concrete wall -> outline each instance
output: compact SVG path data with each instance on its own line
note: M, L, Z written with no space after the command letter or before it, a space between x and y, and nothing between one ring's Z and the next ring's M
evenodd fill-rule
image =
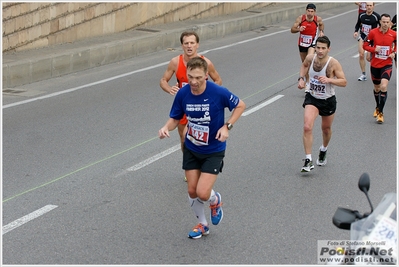
M151 2L77 2L14 2L2 3L3 25L3 52L12 51L20 51L77 41L92 37L121 32L135 28L191 19L230 14L255 7L268 6L271 2L258 3L245 1L238 3L200 2L161 2L157 3Z

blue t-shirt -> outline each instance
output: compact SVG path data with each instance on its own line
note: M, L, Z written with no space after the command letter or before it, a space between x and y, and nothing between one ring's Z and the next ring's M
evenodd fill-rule
M215 138L218 131L224 124L224 109L227 108L231 111L239 104L239 98L228 90L227 88L218 85L210 81L206 81L206 88L203 94L197 95L192 94L189 83L181 88L176 95L170 112L170 117L179 121L185 113L188 120L188 130L185 139L185 144L186 148L192 151L203 154L207 154L224 151L226 148L226 142L221 142Z

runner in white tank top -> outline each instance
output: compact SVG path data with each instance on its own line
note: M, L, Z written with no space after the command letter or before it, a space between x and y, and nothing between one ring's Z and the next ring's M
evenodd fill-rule
M303 62L299 71L298 86L299 90L305 88L305 74L309 72L310 82L310 92L306 94L303 104L304 109L303 142L305 153L304 164L300 172L310 172L314 167L312 157L313 131L314 124L317 117L321 115L322 144L319 151L319 155L316 162L317 165L322 166L326 165L327 161L327 147L332 135L332 125L336 109L335 86L341 87L345 87L347 83L341 64L334 58L329 56L330 46L330 41L327 36L317 37L315 49L316 55L307 55Z
M311 65L309 69L310 85L310 92L312 96L318 99L326 99L334 95L335 95L335 90L334 85L330 83L324 84L320 82L318 78L321 76L327 76L326 70L329 63L332 58L333 57L330 57L325 65L320 72L316 72L313 67L314 59L315 59L317 55L314 55Z

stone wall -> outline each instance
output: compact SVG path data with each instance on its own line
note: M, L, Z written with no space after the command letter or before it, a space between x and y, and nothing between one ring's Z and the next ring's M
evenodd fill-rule
M76 41L87 38L120 32L139 27L154 25L177 21L229 14L256 7L268 6L271 2L256 3L252 2L230 3L208 2L148 2L68 2L8 2L2 3L3 25L3 52L10 51L20 51Z

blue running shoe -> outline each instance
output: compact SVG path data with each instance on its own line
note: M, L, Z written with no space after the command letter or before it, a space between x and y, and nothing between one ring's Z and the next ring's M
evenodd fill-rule
M218 200L217 204L213 205L210 205L211 211L211 216L210 214L211 220L213 225L218 225L222 219L223 217L223 211L221 207L222 203L221 201L221 197L220 193L217 192L215 193L218 199Z
M189 232L188 237L193 239L197 239L202 237L204 234L204 236L209 234L209 227L200 223L197 225Z

